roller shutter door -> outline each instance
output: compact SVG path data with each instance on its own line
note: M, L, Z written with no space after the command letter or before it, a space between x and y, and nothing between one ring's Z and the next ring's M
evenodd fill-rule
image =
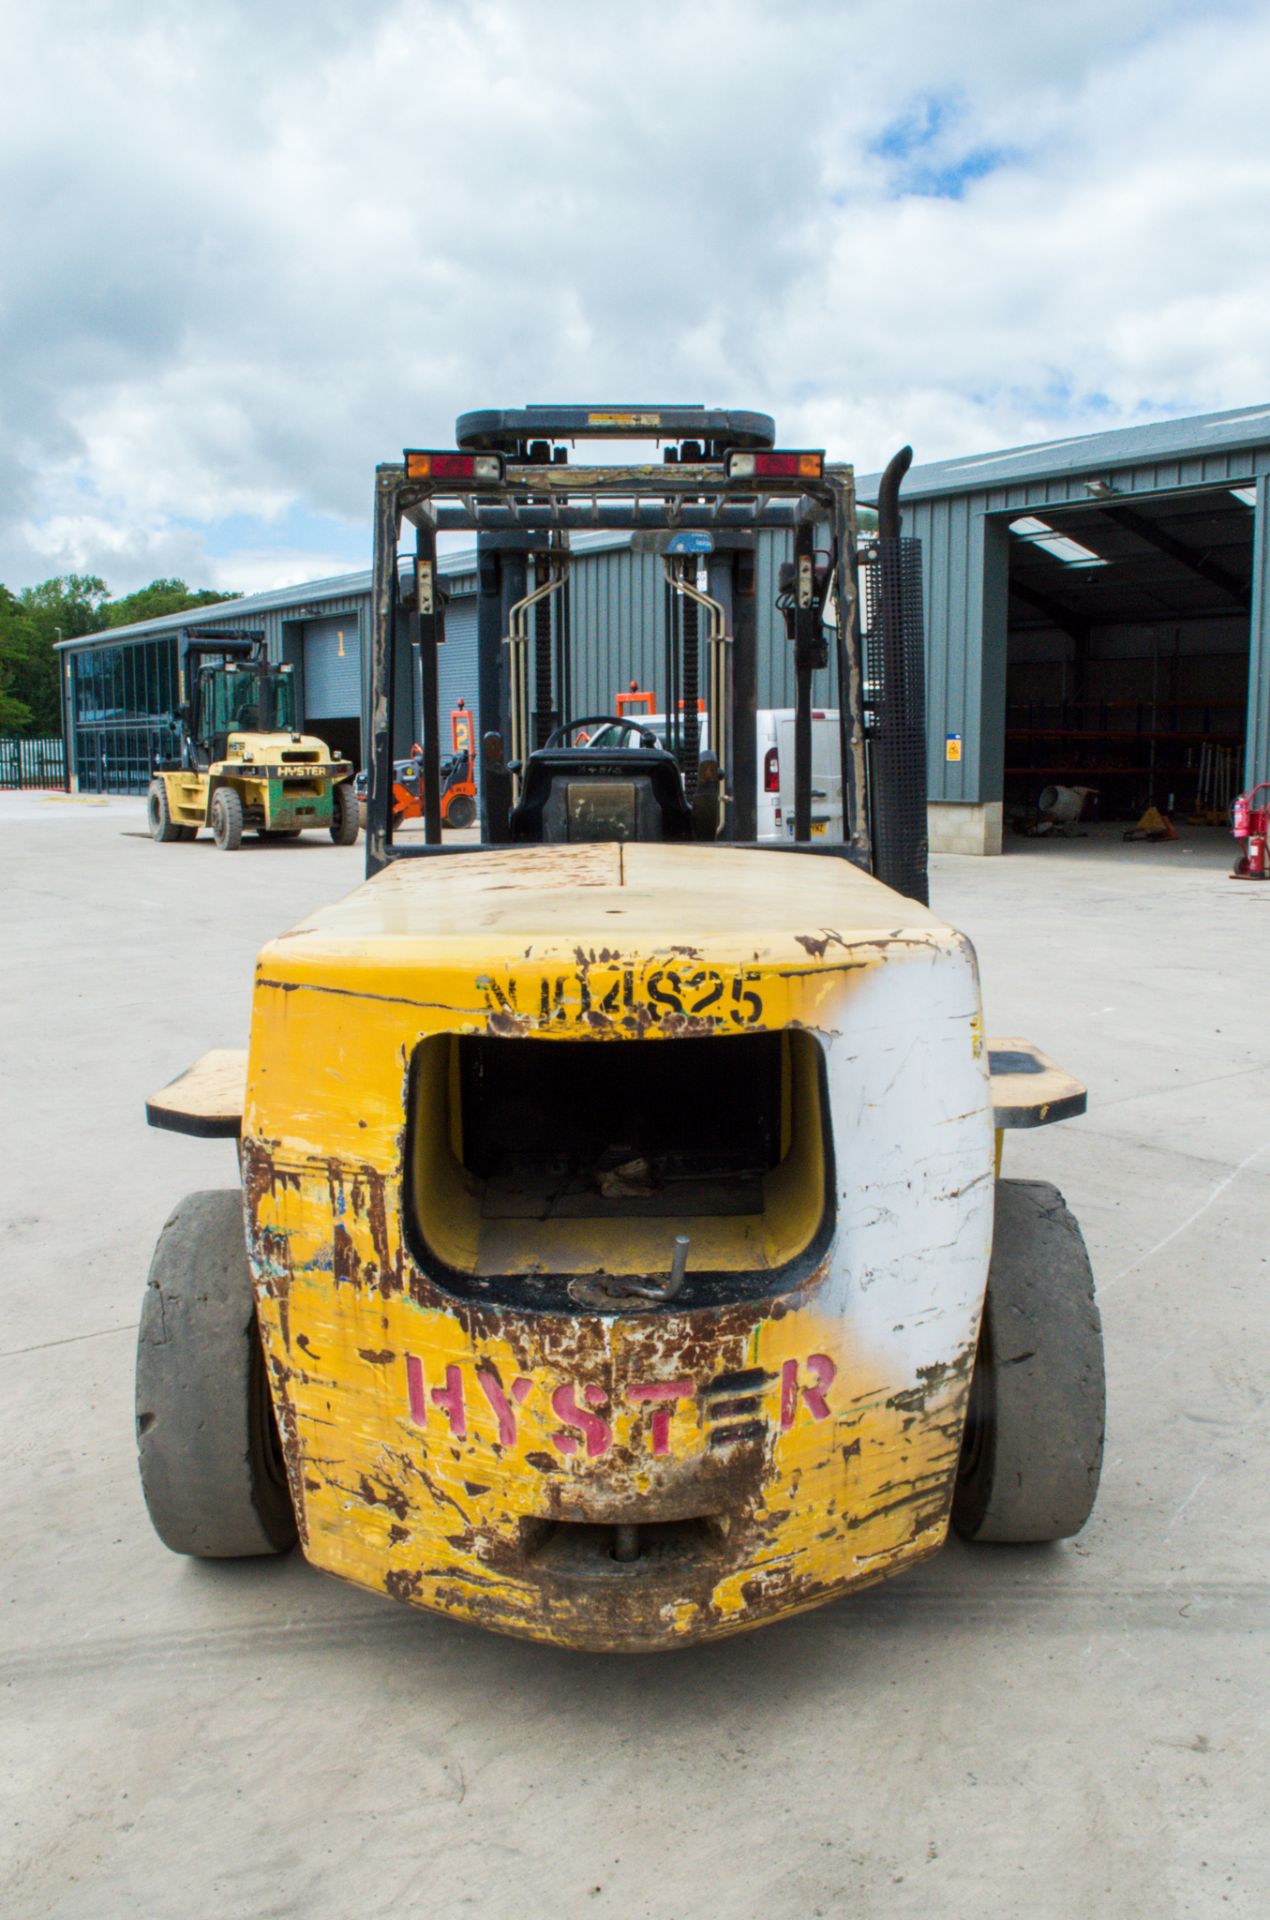
M355 717L361 712L361 653L357 613L350 614L308 623L304 629L303 660L305 712L307 720Z
M450 714L461 697L473 714L478 711L477 596L472 594L454 597L447 606L445 618L445 642L438 652L438 676L440 731L443 755L448 753L450 744Z

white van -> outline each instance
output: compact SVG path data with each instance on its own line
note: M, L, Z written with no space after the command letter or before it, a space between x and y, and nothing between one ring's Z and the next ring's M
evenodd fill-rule
M794 797L793 786L795 710L791 708L760 709L756 717L758 782L757 829L760 840L792 839L794 828ZM812 709L811 834L840 840L843 828L843 791L837 709Z
M756 715L758 792L757 797L757 838L763 841L792 839L794 827L794 708L760 709ZM837 708L812 710L812 780L811 833L816 837L841 838L843 818ZM664 745L666 721L665 714L631 714L631 725L649 728ZM617 745L631 736L615 725L596 730L592 743L598 746ZM708 715L700 716L700 747L704 752L710 748Z

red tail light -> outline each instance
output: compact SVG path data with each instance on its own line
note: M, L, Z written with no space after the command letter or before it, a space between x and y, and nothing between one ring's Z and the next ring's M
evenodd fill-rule
M824 452L762 451L750 453L733 452L726 455L726 472L729 479L745 479L762 477L791 479L804 478L821 478L823 474Z
M764 763L764 792L769 793L779 793L779 754L777 749L773 747L767 750Z
M503 456L496 454L472 454L453 452L406 450L404 457L407 477L411 479L500 481L504 470Z

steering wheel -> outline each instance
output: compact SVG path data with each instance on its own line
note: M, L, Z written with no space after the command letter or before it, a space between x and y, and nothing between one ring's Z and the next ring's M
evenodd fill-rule
M554 729L544 743L543 751L568 744L568 736L581 727L594 727L606 725L615 725L638 735L642 746L657 750L660 744L655 733L650 729L625 718L608 714L576 717Z

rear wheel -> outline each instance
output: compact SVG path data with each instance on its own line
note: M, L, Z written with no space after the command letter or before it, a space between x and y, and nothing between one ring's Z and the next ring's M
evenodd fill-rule
M193 832L172 819L165 782L158 779L151 782L147 795L147 821L150 834L156 842L169 843L193 837Z
M344 780L335 787L333 795L333 815L329 830L331 838L336 845L349 846L357 841L359 830L359 823L357 799L350 780Z
M241 844L244 825L243 805L240 796L233 788L219 787L213 795L210 812L210 823L214 841L219 850L236 850Z
M474 823L476 816L476 808L473 799L467 795L458 795L450 804L445 817L445 825L458 829L468 828Z
M1086 1523L1096 1496L1103 1452L1105 1395L1102 1331L1088 1255L1078 1225L1055 1186L1042 1182L1000 1181L996 1190L996 1223L983 1320L952 1513L953 1528L965 1539L995 1542L1044 1542L1072 1536Z
M140 1473L148 1512L159 1537L173 1551L211 1559L282 1553L295 1544L296 1528L268 1386L245 1245L241 1192L236 1189L187 1195L166 1223L153 1257L140 1321L136 1385L136 1409Z

